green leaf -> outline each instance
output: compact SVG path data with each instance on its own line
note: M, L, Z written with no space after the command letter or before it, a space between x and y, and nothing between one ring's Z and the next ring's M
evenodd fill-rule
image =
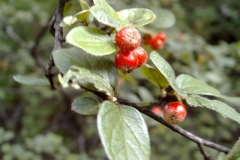
M99 102L93 98L91 97L79 97L75 98L72 104L72 110L73 110L78 113L84 115L88 115L97 114L97 113L99 109Z
M240 97L232 97L221 95L217 97L224 101L226 101L237 107L239 107L240 101Z
M237 142L236 142L231 150L226 157L225 160L239 160L240 158L240 137Z
M109 96L114 96L114 92L108 80L104 78L97 74L92 73L92 72L87 69L75 66L71 66L73 67L62 77L59 76L59 80L63 87L67 87L71 86L77 89L82 87L87 88L93 90L93 89L104 93ZM91 84L91 86L88 85ZM95 88L92 88L93 87Z
M113 19L117 19L118 15L116 11L108 4L106 0L95 0L93 1L95 5L95 6L99 7L104 8L106 12L109 16L110 17Z
M85 10L81 11L75 14L74 17L79 21L87 21L88 17L90 13L90 11L88 10Z
M28 85L41 86L49 86L49 81L45 78L39 78L27 76L15 75L13 77L14 80L20 83Z
M150 58L154 64L157 68L162 74L166 79L171 86L178 94L184 98L188 96L187 95L182 89L180 89L176 83L176 77L174 71L170 65L165 59L160 56L160 54L155 51L153 51L152 53L151 51Z
M117 85L118 79L118 73L116 68L114 64L108 57L104 56L98 57L100 56L94 56L86 53L82 50L76 47L72 47L72 48L56 50L53 54L54 61L56 66L61 72L65 74L70 68L72 66L77 66L82 68L86 68L90 72L94 74L96 74L107 80L114 89Z
M146 64L140 68L141 71L144 76L150 81L157 86L161 88L165 88L169 86L169 83L168 82L161 72L155 68L154 68L151 66Z
M69 12L72 7L73 6L71 2L66 2L64 6L63 14L64 16Z
M156 18L151 24L152 25L157 28L167 28L172 27L175 23L176 20L174 14L172 13L173 12L167 9L163 9L158 7L157 8L153 10L156 15L159 15Z
M118 19L121 23L121 28L125 26L127 26L140 27L145 25L148 24L154 20L156 16L155 15L151 10L143 8L135 8L131 9L126 9L118 12Z
M65 16L60 24L61 28L62 27L70 26L76 23L77 22L77 18L72 16L66 16L66 18Z
M193 97L194 96L190 97L190 95L186 100L189 105L196 107L205 107L209 109L213 110L221 114L223 117L232 119L233 120L239 123L240 123L240 114L233 108L232 108L226 104L220 101L216 100L210 100L206 98L196 95Z
M188 75L182 74L176 78L176 82L179 87L187 93L192 94L206 95L219 96L220 94L220 92L216 89L210 86L205 83L194 78Z
M92 14L97 20L98 21L101 23L106 24L104 25L110 26L115 28L119 27L120 24L119 23L117 20L110 16L106 9L102 7L96 6L94 6L90 8L90 10Z
M84 10L88 10L90 8L88 4L83 0L79 0L80 5L83 11Z
M140 113L135 109L131 107L123 105L117 105L108 101L104 101L100 107L97 119L97 125L101 141L110 160L150 160L150 142L147 127Z
M79 26L81 27L76 27L74 28L67 34L66 39L67 42L82 49L88 53L91 54L101 56L110 54L116 51L116 46L113 40L108 34L101 30L97 28L91 27Z

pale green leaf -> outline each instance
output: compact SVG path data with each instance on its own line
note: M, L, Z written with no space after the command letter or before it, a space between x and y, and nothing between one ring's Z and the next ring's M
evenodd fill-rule
M49 85L49 81L45 78L40 78L28 76L16 75L13 76L14 80L18 82L26 85L41 86L47 86Z
M226 104L220 101L216 100L212 100L196 95L190 97L190 96L186 99L187 103L191 106L198 107L205 107L207 108L215 111L222 115L223 117L232 119L233 120L239 123L240 123L240 114L233 108L232 108Z
M160 56L160 54L155 51L154 51L150 54L150 58L154 64L157 68L162 74L166 79L171 86L178 94L184 98L188 96L187 95L182 89L180 89L176 83L176 77L174 71L170 65L165 59Z
M82 68L86 68L90 72L94 74L96 74L108 81L114 89L117 85L118 77L118 73L116 68L114 64L108 57L104 56L94 56L86 53L82 50L76 47L72 47L72 48L56 50L53 54L54 61L56 66L61 72L65 74L70 68L72 66L77 66Z
M135 109L131 107L123 105L117 105L108 101L104 101L100 107L97 119L97 125L101 141L110 160L150 160L150 143L148 131L147 127L140 113Z
M72 110L73 110L78 113L84 115L88 115L97 114L97 113L99 109L99 102L95 99L91 97L79 97L75 98L72 104Z
M109 16L113 19L117 19L118 15L116 11L108 4L106 0L93 0L93 1L96 7L97 6L105 9L106 13L108 13Z
M75 14L74 17L79 21L87 21L88 17L90 13L90 11L88 10L85 10L81 11Z
M86 0L79 0L80 5L83 11L84 10L88 10L90 8L89 5L84 1Z
M206 95L219 96L220 94L220 92L216 89L210 86L205 83L190 76L189 75L181 74L176 78L176 82L179 87L187 93L192 94Z
M126 9L118 12L119 17L118 19L121 23L120 29L121 27L127 26L140 27L145 25L148 24L154 20L156 16L155 15L151 10L143 8L134 8L132 9Z
M66 16L66 18L65 16L60 24L61 28L62 27L70 26L76 23L77 22L77 18L72 16Z
M117 20L110 16L106 9L102 7L96 6L94 6L90 8L90 10L92 14L97 20L98 21L101 23L106 25L109 26L116 28L119 27L120 24L119 23Z
M237 142L236 142L231 150L226 157L225 160L239 160L240 158L240 137Z
M59 79L60 83L64 86L63 87L67 86L66 87L72 86L77 89L78 88L82 87L87 88L91 88L89 89L93 90L92 86L93 85L95 89L94 90L96 90L100 92L102 92L109 96L114 96L114 92L108 80L104 78L97 74L95 74L91 72L87 69L75 66L72 66L72 67L63 77ZM76 86L79 85L79 87Z
M76 27L74 28L67 34L66 39L67 42L82 49L88 53L91 54L101 56L110 54L116 51L116 46L113 40L108 34L101 30L97 28L91 27L79 26L81 27Z
M154 9L153 12L157 15L156 19L150 24L157 28L167 28L172 27L175 23L176 20L174 15L171 10L165 9L163 9L158 7Z
M140 69L143 75L150 81L157 86L161 88L165 88L169 86L169 83L168 82L161 72L155 68L151 66L146 64L147 65L142 66Z

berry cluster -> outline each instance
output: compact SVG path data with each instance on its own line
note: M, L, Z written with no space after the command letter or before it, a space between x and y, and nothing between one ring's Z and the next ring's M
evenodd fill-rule
M151 46L151 48L155 50L160 49L164 46L164 43L167 37L165 33L161 32L160 32L154 37L153 37L150 35L146 35L146 37L144 43L145 44L147 44Z
M141 67L147 60L147 52L143 48L139 46L141 41L141 36L139 32L136 28L132 27L124 27L117 33L115 38L116 42L117 45L120 49L116 55L115 60L115 64L118 69L125 73L128 73L137 68Z

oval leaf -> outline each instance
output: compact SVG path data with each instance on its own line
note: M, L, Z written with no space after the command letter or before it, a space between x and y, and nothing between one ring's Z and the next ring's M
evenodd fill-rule
M49 81L45 78L39 78L27 76L15 75L13 77L14 80L20 83L28 85L41 86L47 86L49 85Z
M154 12L157 16L156 19L150 24L152 25L156 28L167 28L172 27L175 23L176 20L174 14L172 13L173 12L167 9L159 9L159 7L155 9L154 8Z
M135 8L131 9L126 9L118 12L118 19L121 23L121 28L125 26L127 26L140 27L145 25L148 24L154 20L156 16L155 15L151 10L143 8Z
M82 49L88 53L90 54L102 56L103 55L107 55L112 53L116 51L116 46L112 38L106 33L98 28L81 26L82 27L76 27L74 28L67 34L66 39L67 42Z
M92 14L97 20L98 21L101 23L106 24L104 25L110 26L116 28L120 26L118 25L120 25L118 21L109 15L109 13L105 10L107 9L100 7L96 6L92 6L90 10Z
M192 94L206 95L219 96L220 94L220 92L216 89L210 86L205 83L194 78L188 75L182 74L176 78L176 82L179 87L187 93Z
M73 110L78 113L84 115L90 115L95 114L97 113L99 109L99 105L98 101L91 97L79 97L75 98L72 104L72 110Z
M88 10L90 8L88 4L83 0L79 0L80 5L83 11L84 10Z
M186 100L189 105L191 106L198 107L205 107L209 109L213 110L221 114L223 117L232 119L233 120L239 123L240 123L240 114L233 108L232 108L226 104L220 101L216 100L210 100L206 98L197 95L193 97L188 97Z
M99 133L101 140L109 159L116 160L150 160L150 142L147 127L140 113L135 109L131 107L123 105L117 105L108 101L102 103L99 111L97 119L97 124Z
M157 86L161 88L165 88L169 86L169 83L168 82L161 72L155 68L152 67L152 66L145 64L147 65L142 66L140 69L143 75L150 81Z
M168 62L163 58L160 55L160 54L155 51L154 51L150 54L150 58L154 64L157 68L164 76L173 89L181 96L183 97L187 97L187 94L182 91L178 86L176 83L176 79L175 74L172 68Z
M111 87L115 89L117 85L118 81L118 73L116 68L114 64L108 57L104 56L98 57L100 56L94 56L86 53L82 50L76 47L72 47L72 48L56 50L53 54L53 58L56 66L61 72L65 74L70 68L72 66L76 66L78 67L85 68L91 72L91 73L96 74L103 78L110 83Z

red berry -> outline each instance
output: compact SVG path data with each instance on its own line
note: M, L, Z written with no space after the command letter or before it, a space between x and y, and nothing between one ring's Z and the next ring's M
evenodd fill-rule
M136 28L132 27L125 27L123 28L117 33L115 38L116 40L116 44L119 46L120 50L127 51L132 50L136 48L140 45L141 40L141 36L139 31Z
M130 72L134 69L137 68L138 62L137 56L131 51L125 51L119 50L117 54L116 55L115 60L115 64L118 69L125 73L129 73Z
M160 110L162 109L157 106L155 106L150 110L157 115L161 115L159 114L163 111Z
M161 40L164 41L165 41L167 37L165 33L161 32L157 32L159 33L156 35L156 38Z
M165 121L172 125L177 124L183 122L187 114L187 112L186 108L184 104L180 102L173 102L169 103L164 107L163 112L164 117Z
M144 51L146 50L141 47L139 47L135 49L131 52L135 52L133 53L137 56L138 62L137 68L142 66L147 60L147 58L148 56L146 51Z
M150 40L150 44L152 49L156 50L162 48L164 44L164 43L161 39L157 38L154 38Z

